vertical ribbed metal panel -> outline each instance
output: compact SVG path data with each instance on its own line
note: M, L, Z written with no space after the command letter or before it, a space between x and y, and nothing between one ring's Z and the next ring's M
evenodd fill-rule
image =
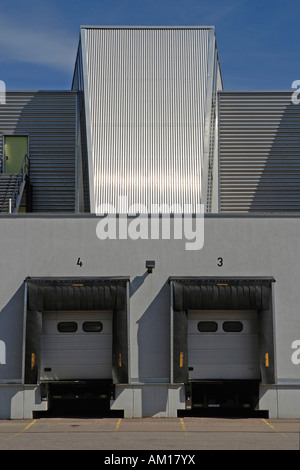
M61 92L35 91L12 91L6 93L6 104L0 105L0 159L4 158L3 151L4 135L28 135L30 164L30 181L33 187L33 212L74 212L75 208L76 142L76 93L68 91Z
M180 206L180 213L186 204L193 213L201 202L201 170L203 163L208 114L207 109L208 94L211 101L212 74L209 68L209 57L214 55L214 30L210 28L99 28L87 27L82 29L86 70L85 84L88 101L89 119L91 150L90 160L93 166L93 180L90 188L94 187L94 200L91 209L97 211L101 205L112 204L113 210L124 211L118 207L118 196L127 196L129 205L138 204L153 212L153 205Z
M206 202L205 204L206 212L218 212L218 134L218 122L217 118L218 112L218 91L222 90L223 88L220 66L217 49L215 45L215 50L213 67L212 91L210 117L209 136L207 163L207 167L204 182L202 183L208 185L205 189L206 193Z
M292 92L275 92L219 92L219 130L220 212L298 212L300 208L300 105L292 104Z
M78 108L77 117L77 155L78 169L77 176L78 198L78 212L90 212L90 201L89 180L88 157L87 139L86 116L84 94L83 66L82 59L82 51L81 40L79 44L75 66L72 87L77 93L77 110Z

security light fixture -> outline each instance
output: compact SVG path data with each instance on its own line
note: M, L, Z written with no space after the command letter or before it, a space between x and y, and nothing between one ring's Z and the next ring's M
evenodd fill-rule
M155 261L148 261L150 260L146 261L146 268L148 271L148 273L152 273L152 272L155 267Z

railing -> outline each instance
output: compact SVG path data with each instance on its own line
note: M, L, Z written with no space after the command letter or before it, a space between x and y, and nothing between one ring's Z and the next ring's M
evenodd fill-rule
M0 211L1 212L7 212L8 209L9 211L9 207L7 207L7 201L9 205L10 203L8 198L11 192L10 189L13 182L13 176L15 175L10 174L6 174L7 178L4 192L2 192Z
M29 165L30 163L28 155L25 154L21 167L20 171L17 178L14 191L9 201L9 213L14 213L17 208L17 202L20 195L21 186L22 186L29 174Z

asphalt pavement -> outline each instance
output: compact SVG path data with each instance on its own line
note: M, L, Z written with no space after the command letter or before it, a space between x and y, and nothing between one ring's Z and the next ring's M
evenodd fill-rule
M276 419L254 418L245 419L227 418L201 418L195 417L173 418L155 418L127 419L115 417L111 418L88 418L64 417L62 418L41 418L30 420L0 420L0 450L102 450L102 457L120 454L124 451L157 451L162 452L162 457L167 450L170 455L192 455L189 451L222 450L300 450L300 419Z

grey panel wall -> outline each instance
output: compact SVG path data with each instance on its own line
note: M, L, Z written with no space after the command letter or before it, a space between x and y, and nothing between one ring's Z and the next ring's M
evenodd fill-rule
M209 27L173 28L140 28L82 27L81 34L83 75L90 171L91 211L96 213L100 205L113 205L113 211L124 212L122 208L117 209L119 195L128 197L128 205L139 204L154 212L153 205L180 205L179 213L186 203L189 207L188 212L195 212L197 205L202 203L202 177L207 178L207 173L201 174L205 159L209 159L209 133L211 122L212 90L214 74L218 73L215 64L216 49L214 29ZM206 187L205 183L204 201L206 201Z
M0 105L0 157L3 158L4 135L29 135L30 179L33 188L33 212L74 212L76 204L75 190L76 184L76 93L68 91L23 91L10 92L6 96L6 104Z
M292 342L300 339L299 313L300 293L298 286L299 268L297 256L299 244L300 217L284 216L264 217L244 215L238 216L220 215L206 215L205 230L206 241L203 248L197 252L185 250L185 240L98 240L96 231L100 218L91 215L83 216L51 216L32 215L2 216L0 223L0 239L10 240L2 254L2 281L0 287L0 339L6 343L6 364L0 364L0 382L21 378L22 338L24 299L24 279L28 276L72 276L76 277L101 276L112 277L122 275L130 277L130 369L132 382L168 382L170 371L170 293L169 276L214 276L225 279L229 276L256 277L271 276L275 277L274 294L276 361L276 378L299 382L300 365L292 364ZM145 259L156 259L156 266L152 274L146 274ZM219 257L223 257L223 266L219 266ZM83 266L77 264L79 255ZM15 260L23 260L18 265Z
M273 294L276 382L288 388L288 394L281 394L278 403L279 416L300 416L299 402L300 364L292 359L297 350L293 347L300 339L299 313L300 293L298 286L299 266L297 255L299 248L299 216L275 215L268 217L248 214L244 215L208 214L205 219L205 245L198 252L185 250L185 240L98 240L96 231L100 218L90 215L73 216L55 215L39 215L1 215L0 240L9 240L1 255L0 314L0 341L5 342L6 358L5 363L0 364L0 385L22 382L22 360L24 301L24 279L28 276L71 276L78 277L127 275L130 279L130 384L140 384L141 394L140 400L142 411L150 406L153 389L147 391L146 386L154 383L168 386L170 379L170 291L169 276L212 276L226 279L230 276L241 277L274 276ZM277 406L277 390L265 399L264 407ZM156 266L152 274L146 274L145 259L156 259ZM168 406L161 389L156 396L162 411ZM131 395L125 391L121 397L125 408L132 406ZM1 398L5 395L5 389L0 386ZM77 264L78 256L82 262L82 267ZM292 402L289 393L296 393ZM219 257L223 257L223 263L220 267Z
M220 212L292 212L300 210L300 106L292 103L292 92L219 92L219 147L220 189Z

